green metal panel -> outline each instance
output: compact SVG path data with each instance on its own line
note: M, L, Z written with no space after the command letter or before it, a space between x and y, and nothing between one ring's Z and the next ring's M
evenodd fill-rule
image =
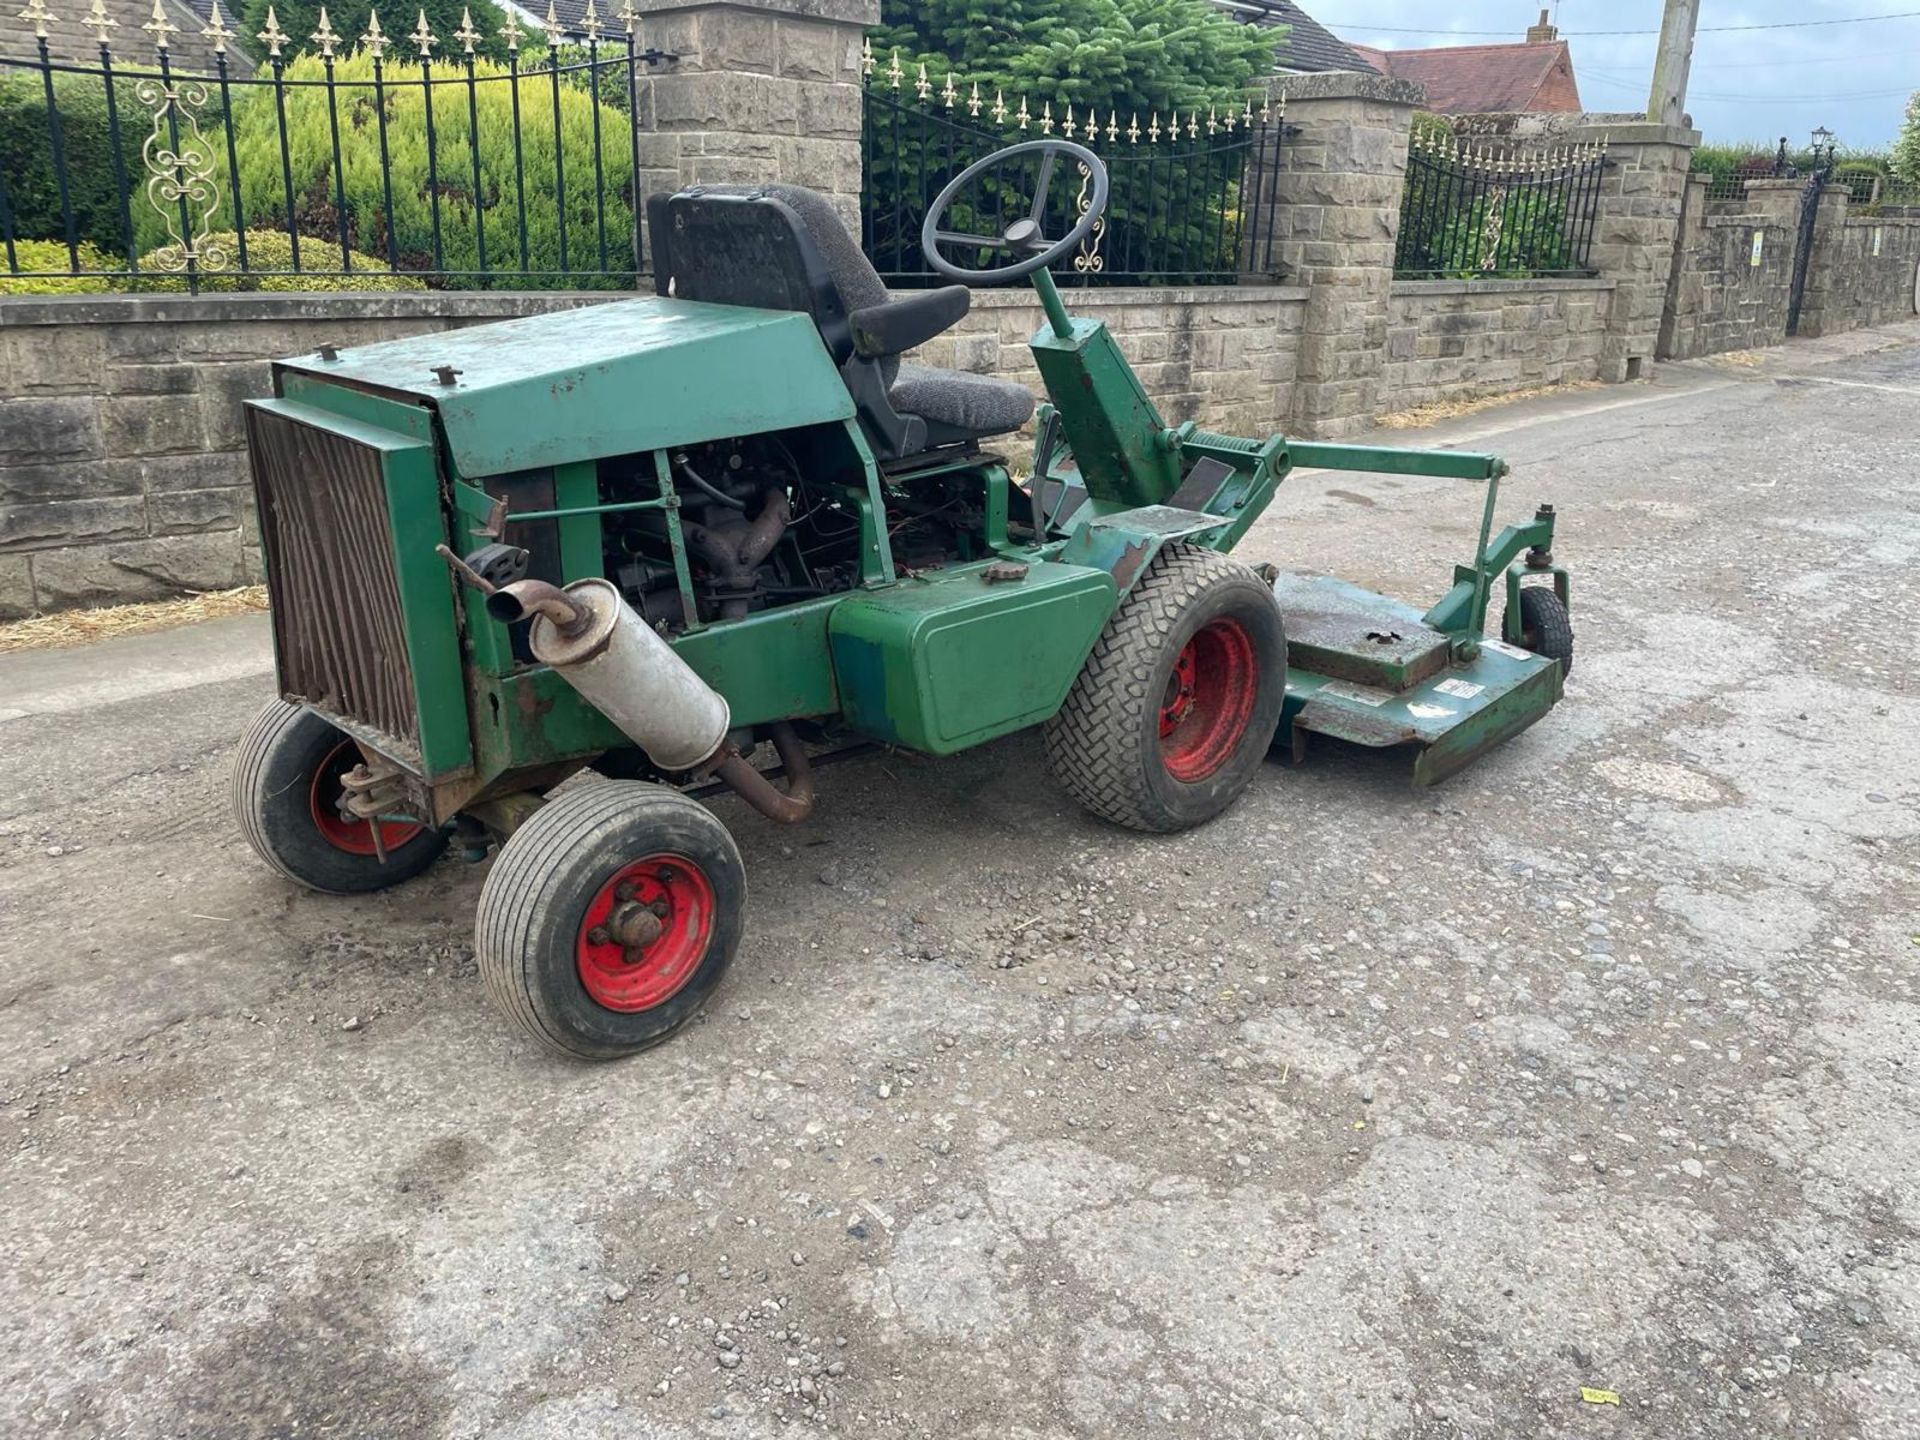
M416 399L384 395L353 389L276 365L274 377L276 393L288 400L349 419L380 427L420 441L433 439L432 412Z
M346 349L332 362L309 356L281 362L282 373L329 379L436 409L458 474L476 477L845 419L854 415L851 398L810 317L802 314L652 297L599 305ZM439 365L459 371L452 386L441 385L432 372Z
M932 754L949 754L1046 719L1059 708L1115 604L1113 579L1099 569L1041 561L1033 563L1023 580L990 585L977 565L853 596L834 610L828 630L843 710L852 726L871 737Z
M1179 485L1179 456L1159 413L1103 323L1076 318L1069 337L1045 328L1029 343L1092 500L1124 507L1164 503Z
M1302 748L1298 732L1314 732L1369 747L1416 746L1415 784L1429 784L1445 777L1544 716L1562 696L1560 665L1497 641L1487 641L1469 663L1451 665L1399 694L1292 667L1288 673L1288 694L1278 738L1294 736L1296 753Z
M829 654L828 633L834 609L853 601L843 594L760 612L680 636L672 642L677 653L705 680L728 699L734 725L757 724L781 719L830 715L839 711L839 698Z
M1484 453L1352 445L1292 440L1287 443L1294 467L1492 481L1509 472L1506 461Z
M1157 504L1098 516L1074 530L1058 554L1062 562L1099 569L1111 576L1120 594L1128 593L1162 547L1176 539L1208 547L1228 522L1216 516Z
M327 431L379 453L393 540L393 559L415 692L423 773L432 778L459 772L471 764L472 752L463 687L460 638L451 575L433 547L449 539L432 442L292 399L248 401L248 405ZM388 418L403 418L410 407L391 404L369 410Z

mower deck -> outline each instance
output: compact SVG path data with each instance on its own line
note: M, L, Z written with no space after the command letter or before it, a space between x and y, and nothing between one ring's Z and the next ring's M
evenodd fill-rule
M1426 625L1420 612L1393 599L1329 577L1311 577L1282 572L1272 586L1286 621L1288 641L1288 694L1274 745L1287 744L1296 762L1304 757L1309 731L1373 748L1418 746L1414 769L1416 787L1437 783L1544 716L1562 696L1560 664L1493 639L1483 640L1475 659L1454 663L1450 638Z

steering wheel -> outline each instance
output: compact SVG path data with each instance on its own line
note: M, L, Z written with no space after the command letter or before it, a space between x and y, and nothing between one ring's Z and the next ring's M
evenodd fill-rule
M921 231L922 252L930 267L947 278L969 284L995 284L1022 278L1050 265L1080 246L1101 218L1109 199L1109 174L1102 159L1086 147L1063 140L1043 139L1014 144L991 154L965 169L943 188L930 206ZM1015 158L1031 154L1043 155L1028 212L1009 223L998 237L947 230L941 225L957 196L975 179ZM1050 185L1058 159L1064 155L1088 170L1092 184L1087 207L1071 230L1059 240L1050 243L1042 232ZM1010 253L1024 257L998 268L976 269L955 264L939 252L942 244Z

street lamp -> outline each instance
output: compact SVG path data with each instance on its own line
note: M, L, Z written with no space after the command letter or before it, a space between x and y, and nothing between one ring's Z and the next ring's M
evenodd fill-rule
M1811 138L1811 147L1816 164L1824 158L1829 161L1833 158L1837 138L1834 132L1823 125L1813 130Z

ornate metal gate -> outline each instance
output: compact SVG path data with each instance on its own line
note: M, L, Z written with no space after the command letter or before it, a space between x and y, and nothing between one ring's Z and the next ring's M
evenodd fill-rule
M1792 276L1786 332L1791 337L1797 333L1808 276L1820 201L1832 173L1830 164L1815 170L1809 177L1803 190Z

